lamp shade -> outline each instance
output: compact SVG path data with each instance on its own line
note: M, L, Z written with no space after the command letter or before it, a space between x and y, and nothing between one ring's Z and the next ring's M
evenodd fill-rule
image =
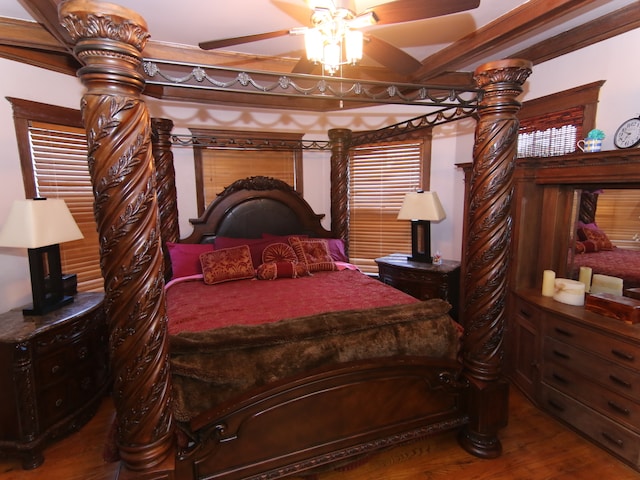
M8 217L0 233L0 246L7 247L13 247L33 249L84 238L63 199L36 199L18 200L14 201Z
M446 215L441 203L436 192L426 191L420 191L407 193L405 197L397 218L399 220L412 220L439 221L445 219Z

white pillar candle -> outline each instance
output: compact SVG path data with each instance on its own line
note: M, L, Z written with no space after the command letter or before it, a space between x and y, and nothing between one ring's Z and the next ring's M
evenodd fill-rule
M551 270L544 270L543 274L542 291L542 296L552 297L555 292L555 272Z
M569 279L559 278L554 280L555 288L555 292L553 296L553 299L559 302L571 305L578 306L584 305L585 297L585 287L584 283Z
M585 285L585 292L589 292L591 287L592 268L583 266L581 267L580 268L579 277L579 281Z

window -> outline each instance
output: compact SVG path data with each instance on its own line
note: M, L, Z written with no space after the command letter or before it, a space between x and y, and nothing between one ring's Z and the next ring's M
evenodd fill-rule
M38 197L61 198L65 200L85 239L60 244L63 273L77 273L79 291L101 291L104 285L100 268L99 245L97 230L93 210L94 196L87 161L87 149L86 134L82 124L80 111L17 99L10 98L13 108L26 198Z
M350 169L349 228L349 251L350 261L367 273L377 273L376 258L396 252L411 252L411 230L409 222L397 220L397 216L406 193L422 188L428 188L428 173L430 169L429 155L430 147L430 134L428 138L409 139L401 141L358 146L351 149Z
M600 81L529 101L524 103L519 114L520 124L518 139L518 157L547 157L567 154L575 151L577 141L584 138L589 131L595 128L596 111L600 88L604 82Z
M618 247L640 250L640 190L634 189L606 188L599 193L595 215L595 222L607 235L610 240Z
M194 145L198 214L202 214L207 205L226 187L238 179L259 175L275 178L286 182L302 195L302 152L300 142L302 135L298 134L255 132L243 132L203 129L190 129L194 136L203 138L202 145ZM250 148L258 142L271 145L267 148Z

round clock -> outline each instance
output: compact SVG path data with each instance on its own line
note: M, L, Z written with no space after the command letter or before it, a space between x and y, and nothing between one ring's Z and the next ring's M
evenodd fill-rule
M622 123L615 133L614 138L614 145L618 148L631 148L640 144L640 117L632 118Z

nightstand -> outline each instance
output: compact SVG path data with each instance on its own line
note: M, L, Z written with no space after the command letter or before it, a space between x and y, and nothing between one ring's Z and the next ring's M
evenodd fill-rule
M74 302L43 316L24 316L21 309L15 309L0 315L0 364L4 367L0 372L0 452L21 456L23 468L32 469L41 465L44 460L43 450L48 442L78 429L94 415L107 391L108 383L108 340L102 293L78 293L74 298Z
M450 314L454 320L458 320L459 302L460 262L449 260L442 260L442 265L410 261L407 254L396 254L376 259L378 265L380 280L421 300L425 300L433 298L440 298L449 302L452 306Z

